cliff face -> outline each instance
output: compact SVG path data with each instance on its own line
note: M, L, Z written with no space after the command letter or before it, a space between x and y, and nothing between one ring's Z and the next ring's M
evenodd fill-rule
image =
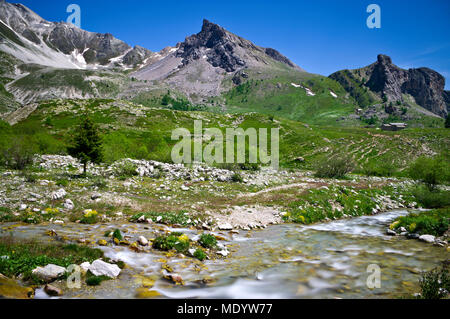
M408 78L402 86L402 90L415 98L417 103L426 109L445 118L448 114L448 109L450 105L446 100L444 91L445 83L445 78L437 72L427 68L421 68L417 69L410 69L408 72Z
M376 63L361 69L350 71L347 70L334 73L330 77L342 84L351 95L356 90L351 86L349 87L346 74L350 72L353 74L363 74L364 79L355 79L355 86L365 87L380 97L385 99L389 102L395 102L403 100L402 94L408 94L414 97L417 104L439 116L446 117L450 106L448 92L444 91L445 83L445 78L437 72L428 68L422 68L405 70L400 68L393 64L391 58L385 55L379 55Z

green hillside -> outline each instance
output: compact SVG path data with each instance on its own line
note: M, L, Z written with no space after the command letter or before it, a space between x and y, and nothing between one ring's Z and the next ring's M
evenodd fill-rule
M219 127L224 132L226 127L280 128L280 163L284 167L313 168L316 162L325 156L336 154L347 154L357 162L361 169L369 165L384 165L388 163L400 169L404 168L416 158L422 155L432 156L448 148L450 141L449 131L445 129L409 129L399 132L384 132L374 129L317 126L256 113L240 114L222 114L194 111L179 111L147 107L127 101L122 101L90 99L92 100L55 100L41 103L35 112L25 120L11 127L3 124L1 130L3 145L10 145L11 140L27 140L39 154L65 154L70 131L80 120L87 110L95 122L100 125L104 140L105 161L110 162L127 157L139 159L150 159L169 162L171 150L176 141L171 140L172 129L183 127L193 131L194 120L203 120L203 127ZM298 157L303 157L304 161L298 161Z

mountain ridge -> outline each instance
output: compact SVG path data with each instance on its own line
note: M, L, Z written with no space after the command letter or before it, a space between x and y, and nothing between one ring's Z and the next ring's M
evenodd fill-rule
M3 25L0 31L0 49L15 56L27 63L34 63L54 67L77 68L90 68L111 66L111 60L116 58L115 63L125 63L123 67L133 67L142 62L152 54L149 50L138 47L132 48L124 42L114 37L109 33L103 34L82 30L71 24L63 22L49 22L22 4L14 4L6 2L0 2L0 21ZM5 27L9 28L10 33Z
M64 22L49 22L22 4L12 4L2 1L0 8L0 53L8 54L13 64L0 73L3 78L0 89L1 100L6 106L1 106L1 111L14 111L19 103L23 104L59 98L122 98L154 106L172 107L160 103L163 95L173 100L184 99L186 103L205 109L224 112L259 112L272 115L280 115L295 120L310 119L322 124L346 121L347 125L360 125L378 112L382 121L393 118L404 121L412 120L417 121L422 116L447 116L450 103L450 93L444 90L445 78L437 72L427 68L404 70L393 64L390 57L379 54L377 62L361 69L337 71L328 77L308 73L275 49L261 47L204 18L200 32L186 37L184 41L167 47L159 52L152 52L141 46L132 47L108 33L104 34L86 31ZM359 107L363 108L367 114L357 117ZM414 110L405 117L404 108Z

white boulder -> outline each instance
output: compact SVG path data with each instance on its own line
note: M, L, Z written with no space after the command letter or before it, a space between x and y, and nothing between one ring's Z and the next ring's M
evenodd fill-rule
M51 194L51 199L54 200L59 200L65 197L67 194L65 190L61 188L62 189L60 189L56 191Z
M89 270L90 272L96 276L106 276L110 278L117 278L122 270L116 265L107 263L101 260L96 260L90 265Z
M63 206L63 207L68 210L73 210L74 208L74 204L72 200L68 199L67 198Z
M231 224L229 223L222 223L224 224L219 224L218 227L220 230L232 230L233 228Z
M423 235L419 237L419 240L429 243L434 243L435 241L435 236L431 235Z
M46 282L50 282L60 277L66 273L66 268L52 264L50 264L44 267L38 267L32 271L33 275Z
M139 244L143 246L147 246L149 242L148 241L144 236L140 236L138 240Z

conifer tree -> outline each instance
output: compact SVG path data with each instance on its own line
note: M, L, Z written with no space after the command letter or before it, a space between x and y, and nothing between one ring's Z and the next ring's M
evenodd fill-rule
M99 163L103 160L102 147L102 140L97 126L91 119L89 115L85 114L82 120L77 129L74 133L72 137L72 144L68 148L68 153L72 156L80 160L83 165L83 170L85 176L87 172L87 166L89 162L95 163Z

